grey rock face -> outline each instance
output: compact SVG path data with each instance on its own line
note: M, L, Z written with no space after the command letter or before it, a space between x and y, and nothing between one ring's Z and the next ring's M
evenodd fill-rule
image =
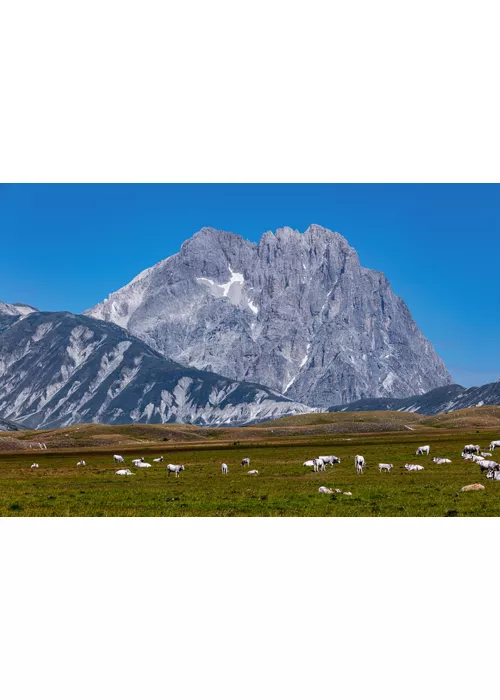
M0 423L18 421L28 428L53 428L78 423L98 422L111 424L184 422L204 425L243 424L312 410L306 406L293 401L260 385L233 381L219 375L182 366L167 359L116 325L64 312L52 313L31 313L25 316L0 316Z
M403 300L395 295L383 274L361 267L356 252L341 235L313 224L303 234L289 228L264 233L259 243L255 244L229 232L204 228L183 244L179 253L144 271L130 283L87 312L92 317L114 322L138 336L165 356L187 365L216 372L233 378L259 382L306 404L325 407L349 402L362 397L401 397L422 393L452 381L445 365L419 330Z

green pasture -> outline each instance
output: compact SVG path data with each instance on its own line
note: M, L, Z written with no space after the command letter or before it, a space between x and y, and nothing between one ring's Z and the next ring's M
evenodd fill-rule
M0 453L0 516L32 516L312 516L333 517L366 516L422 516L439 517L500 515L500 483L487 480L474 463L461 460L460 453L464 444L478 441L484 451L491 440L499 438L498 432L472 430L460 433L397 433L363 436L356 435L316 438L308 444L306 438L298 444L229 444L225 447L198 447L175 445L137 448L137 452L114 450L106 452L89 449L74 453L62 452ZM303 467L303 462L322 454L335 454L341 458L341 463L320 474ZM149 462L162 452L166 462L146 469L132 467L130 459L144 455ZM126 458L126 466L136 474L128 477L115 476L115 471L123 465L113 465L112 454L118 451ZM179 477L167 476L165 466L168 462L185 464L185 470ZM355 474L354 454L363 454L368 464L362 477ZM352 492L352 496L317 494L320 485ZM486 486L485 492L460 493L461 486L479 482ZM259 476L250 476L240 466L241 459L247 456L251 459L251 469L259 470ZM423 472L408 473L402 467L406 462L420 463L426 468ZM416 446L427 443L431 445L431 456L415 457ZM393 473L378 473L378 462L394 463ZM452 458L452 464L437 466L431 460L436 456ZM220 464L224 461L229 465L229 474L223 477ZM80 458L86 461L87 467L75 467ZM39 462L40 469L29 469L33 461Z

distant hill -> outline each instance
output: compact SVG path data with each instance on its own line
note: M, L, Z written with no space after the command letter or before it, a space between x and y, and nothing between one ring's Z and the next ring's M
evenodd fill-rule
M474 387L467 389L457 384L449 385L438 388L421 395L417 395L406 398L393 399L387 398L372 398L362 399L346 404L329 407L329 412L394 411L415 413L432 416L462 409L485 406L495 406L500 405L500 380L480 387Z

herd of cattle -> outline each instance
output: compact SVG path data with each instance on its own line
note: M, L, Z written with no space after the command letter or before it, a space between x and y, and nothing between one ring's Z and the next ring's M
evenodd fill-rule
M462 459L474 462L479 466L481 473L486 472L486 478L500 481L500 464L491 459L493 451L500 448L500 440L493 440L488 447L489 451L482 451L479 445L469 444L464 446L461 455ZM304 467L312 468L314 472L325 472L328 464L331 468L342 461L339 457L332 455L323 455L316 458L307 460L303 463ZM358 475L362 475L367 463L362 455L356 455L354 459L355 470ZM166 464L167 475L175 474L176 478L180 476L180 472L185 470L184 465L172 464ZM148 468L152 466L143 456L130 461L137 468ZM351 492L343 492L339 489L332 489L322 486L317 490L322 493L352 495ZM393 468L393 463L378 463L379 473L385 472L390 473ZM423 471L424 467L418 464L406 463L403 468L409 471ZM415 455L430 455L430 445L419 446ZM449 464L453 461L448 458L434 457L432 461L438 465ZM129 476L134 474L129 468L120 468L115 474L121 476ZM120 455L113 455L114 464L125 464L125 458ZM246 457L240 463L240 467L250 467L250 458ZM222 462L221 469L223 475L227 475L229 471L228 465ZM247 475L258 475L259 471L255 469L247 470ZM477 489L482 485L474 484L463 489L467 490ZM155 463L163 463L163 456L151 460ZM77 463L77 467L86 466L86 462L82 460ZM38 463L32 463L31 468L39 468Z
M500 465L496 462L487 458L492 456L492 452L482 452L479 445L468 444L464 446L461 456L466 460L471 460L475 462L479 465L481 472L487 471L486 476L489 479L500 480ZM336 456L330 455L308 460L303 463L303 467L312 467L314 472L326 471L327 464L331 465L340 463L340 458ZM356 455L354 459L354 464L357 475L363 475L363 470L366 466L365 458L361 455ZM393 463L378 463L379 473L386 472L390 473L393 468ZM418 464L406 463L403 468L409 471L423 471L424 467ZM425 445L417 448L415 455L430 455L430 445ZM435 457L432 461L438 465L445 464L451 464L452 460L447 458ZM493 451L497 448L500 448L500 440L493 440L489 446L489 450ZM319 491L323 493L327 491Z

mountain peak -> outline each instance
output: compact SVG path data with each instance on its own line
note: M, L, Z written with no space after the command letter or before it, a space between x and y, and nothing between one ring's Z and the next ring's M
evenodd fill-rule
M401 397L419 394L449 383L451 378L444 364L415 324L404 302L395 295L384 275L361 266L356 252L341 234L314 223L303 233L288 226L263 233L259 243L253 243L236 234L206 226L183 244L178 254L150 269L139 289L122 288L87 313L101 319L114 322L138 336L163 355L184 365L262 384L308 405L325 407L356 400L363 396Z

